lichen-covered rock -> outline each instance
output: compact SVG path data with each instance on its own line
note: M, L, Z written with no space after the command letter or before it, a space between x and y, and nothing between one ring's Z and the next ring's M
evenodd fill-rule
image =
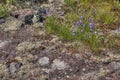
M2 48L11 42L12 41L1 41L0 39L0 48Z
M109 70L110 68L112 72L113 71L120 69L120 62L111 62L108 66Z
M17 71L18 71L18 70L22 65L22 63L18 62L12 62L11 64L10 62L8 69L9 67L9 71L12 75L13 74Z
M4 18L0 18L0 24L5 23L5 19Z
M22 24L22 21L16 19L12 17L8 17L6 22L4 23L6 24L1 25L4 27L4 31L15 31L19 29Z
M49 64L49 58L48 57L44 57L39 59L39 64L42 66Z
M69 66L66 62L62 61L58 60L60 59L56 59L53 61L52 68L55 69L62 70L68 68L69 68Z
M48 0L49 3L51 3L55 0Z
M20 43L17 47L16 46L17 50L22 51L28 50L34 48L35 44L34 46L33 43L29 42L24 42Z
M8 71L5 65L4 64L0 64L0 80L1 78L1 77L5 77L5 74L6 76Z
M18 45L16 48L18 51L25 51L33 49L31 48L36 48L40 46L40 42L38 42L34 43L25 41L19 44Z
M120 38L120 27L119 29L113 30L109 32L110 34L110 36L114 36L115 37Z

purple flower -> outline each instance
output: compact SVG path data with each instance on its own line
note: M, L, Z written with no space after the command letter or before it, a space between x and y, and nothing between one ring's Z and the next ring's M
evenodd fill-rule
M93 23L91 23L89 24L90 28L91 29L95 28L94 27Z
M54 12L54 7L52 7L51 9L50 7L49 13L51 16Z
M83 24L83 27L86 27L86 24Z
M72 35L75 36L76 34L75 30L72 30Z
M78 26L82 24L82 20L78 21L77 20L76 25L78 25Z
M82 24L82 20L80 20L79 23L80 26Z
M91 18L87 19L90 21L93 21L93 19Z
M94 13L96 13L96 11L98 10L94 9Z
M93 32L96 34L97 34L97 31Z
M114 31L117 33L119 33L120 32L120 28L119 28Z
M84 32L84 30L81 30L81 32Z
M76 25L79 25L79 21L78 22L77 20Z
M45 11L46 16L47 15L49 14L49 13L47 9Z
M83 16L80 16L80 18L83 18Z
M91 18L88 18L89 21L91 21Z
M74 28L74 29L78 27L76 24L73 28Z
M53 10L51 10L50 9L49 14L53 14Z

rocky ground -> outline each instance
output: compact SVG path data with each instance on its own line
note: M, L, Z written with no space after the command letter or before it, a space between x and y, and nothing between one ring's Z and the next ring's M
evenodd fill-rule
M45 33L45 25L44 27L45 21L45 17L46 13L40 8L36 10L31 9L27 9L17 10L11 13L11 16L10 16L6 18L1 18L0 21L0 80L119 80L120 78L120 57L119 53L119 49L117 54L116 51L105 50L100 56L97 56L90 51L89 49L85 49L83 44L79 44L78 50L74 50L73 45L72 43L66 42L61 41L57 36ZM39 13L38 18L39 19L32 20L34 19L34 15L36 14Z

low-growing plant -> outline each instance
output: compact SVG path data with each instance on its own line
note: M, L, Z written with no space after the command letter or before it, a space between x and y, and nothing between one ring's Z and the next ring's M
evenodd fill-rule
M100 35L96 34L98 33L96 29L95 30L95 26L92 18L86 18L82 16L80 16L80 20L78 20L73 28L72 32L74 37L75 37L76 40L80 40L81 41L85 44L90 46L90 48L96 51L101 47L103 46L101 44L103 43L104 37Z
M80 20L78 20L75 24L73 28L69 27L66 23L62 23L59 19L54 18L53 16L49 16L46 21L46 28L48 33L52 33L57 35L60 36L61 39L68 41L77 41L75 40L83 42L85 45L89 45L91 49L97 52L100 47L102 47L101 43L102 45L104 38L104 37L98 35L96 30L95 29L95 28L92 18L86 19L85 17L81 16L80 15Z
M8 16L12 9L10 6L13 2L13 0L3 0L5 1L1 2L0 7L0 17Z
M104 43L107 38L107 35L100 35L101 32L97 31L100 29L99 26L104 24L108 25L109 24L113 24L116 20L116 18L113 12L111 12L111 5L108 4L110 4L114 1L110 0L111 1L105 1L105 3L102 2L102 0L96 0L92 1L86 0L69 0L65 0L65 2L69 8L65 8L70 10L66 10L66 14L64 16L64 20L62 20L57 17L53 15L48 16L46 22L46 29L48 33L52 33L57 35L60 36L61 39L69 41L79 41L83 43L87 46L88 46L94 51L98 53L101 48L105 47L109 47L113 45L113 39L111 38L107 41L109 42L104 44ZM96 24L100 24L101 25L96 25ZM90 3L91 2L93 3Z
M10 10L9 6L2 4L0 4L0 17L8 16L11 10Z

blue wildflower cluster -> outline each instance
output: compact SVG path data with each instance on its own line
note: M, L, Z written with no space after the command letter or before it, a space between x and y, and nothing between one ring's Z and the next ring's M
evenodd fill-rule
M94 25L93 19L92 18L86 19L85 17L81 16L80 17L80 18L75 24L72 30L72 34L73 36L77 35L77 31L79 31L81 33L89 32L93 32L97 33L98 32L94 31L95 26Z

